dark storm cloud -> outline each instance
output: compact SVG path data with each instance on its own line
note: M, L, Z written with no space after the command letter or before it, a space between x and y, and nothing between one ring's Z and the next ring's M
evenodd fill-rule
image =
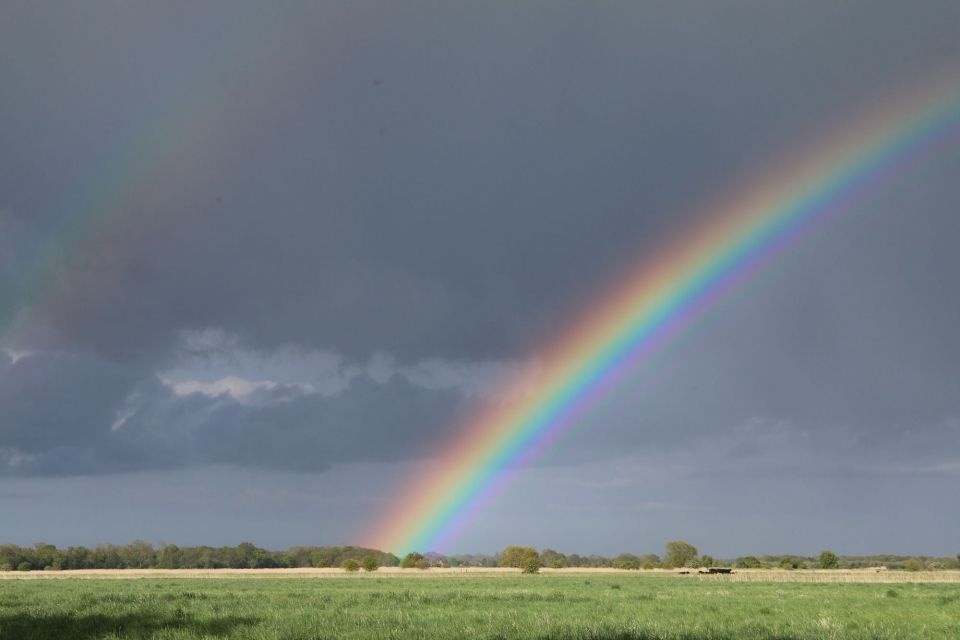
M12 447L26 454L41 452L57 446L84 446L98 437L100 431L111 424L114 410L137 382L137 372L127 367L88 355L37 356L14 359L4 354L0 354L0 430L0 448Z
M306 471L320 471L334 464L420 457L445 427L467 407L458 391L424 389L397 374L380 383L362 375L353 377L341 392L329 397L288 385L275 385L238 396L229 394L178 393L145 372L89 357L65 356L29 356L0 363L0 396L4 410L0 427L0 472L11 475L92 475L127 471L221 464Z
M265 29L263 11L231 5L227 22L210 6L188 11L123 7L93 19L89 7L57 13L9 7L5 59L28 49L30 73L16 73L7 83L0 119L5 121L5 205L34 219L55 240L71 211L56 199L87 195L70 187L96 161L107 165L93 180L113 180L110 149L142 146L146 130L165 118L180 117L158 148L146 147L145 171L135 170L120 212L109 228L79 242L40 313L68 343L118 356L165 349L182 328L221 327L256 345L306 344L362 356L381 349L409 360L429 356L462 358L514 356L535 346L621 265L628 264L705 199L860 100L881 95L914 74L942 63L956 47L952 6L905 9L898 3L861 5L771 8L761 4L612 5L607 11L576 5L474 7L372 6L320 10L278 9L279 24L303 23L296 46L279 41L243 46L244 38ZM237 67L216 57L239 53Z

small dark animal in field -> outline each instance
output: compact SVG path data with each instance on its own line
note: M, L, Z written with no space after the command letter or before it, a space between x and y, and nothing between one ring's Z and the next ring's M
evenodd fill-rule
M709 568L704 568L699 570L698 573L703 574L729 574L733 573L732 568L718 567L711 567Z

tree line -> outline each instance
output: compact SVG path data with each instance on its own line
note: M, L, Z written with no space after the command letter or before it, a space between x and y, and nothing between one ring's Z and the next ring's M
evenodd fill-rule
M700 553L696 547L684 541L672 541L666 544L663 555L622 553L616 556L566 554L554 550L512 545L495 554L467 554L449 555L413 552L401 559L392 553L356 546L296 546L283 551L271 551L246 542L233 546L204 546L182 547L172 544L155 545L137 540L125 545L70 546L62 549L50 544L40 543L27 547L10 544L0 545L0 571L23 570L122 569L177 569L343 567L347 569L373 571L382 566L422 569L434 567L515 567L528 572L537 572L541 567L557 568L572 567L638 569L718 567L800 569L851 569L883 566L889 569L914 571L925 570L960 569L960 554L954 557L879 555L861 556L841 556L827 550L816 556L786 555L745 556L729 559L716 558Z
M397 556L379 550L350 546L296 546L283 551L270 551L245 542L235 546L212 547L208 546L180 547L173 544L162 544L156 547L149 543L138 540L126 545L98 545L92 549L82 546L73 546L62 549L50 544L39 543L31 547L23 547L11 544L0 545L0 570L141 569L155 568L174 569L339 567L350 559L365 567L396 566L400 561Z
M779 555L744 556L724 559L700 553L694 545L683 541L671 541L666 544L663 555L623 553L613 557L594 555L565 554L552 549L537 551L534 547L509 546L496 555L475 554L451 555L413 553L404 558L400 566L420 567L443 566L515 567L532 571L534 567L564 568L568 567L615 568L628 570L717 567L743 568L812 569L851 569L875 567L907 571L960 569L960 553L953 557L887 555L843 556L827 550L815 556Z

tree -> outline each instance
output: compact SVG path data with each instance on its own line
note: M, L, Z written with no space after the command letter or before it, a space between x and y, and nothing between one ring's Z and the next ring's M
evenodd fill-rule
M171 544L167 544L159 551L157 559L157 567L165 569L175 569L180 567L181 558L180 549L177 545Z
M736 564L736 568L761 568L762 564L758 558L754 556L745 556L737 559Z
M127 567L132 568L146 568L154 566L156 559L156 553L152 545L142 540L134 540L133 542L123 547L120 551L123 564Z
M63 564L63 557L60 551L54 545L43 543L36 543L34 550L35 563L40 568L61 569Z
M636 570L640 568L640 559L635 555L627 553L623 553L613 559L612 564L614 568L630 570Z
M567 565L567 558L562 554L552 549L546 549L539 555L543 566L554 568L561 568Z
M510 567L523 568L532 560L539 562L539 555L535 548L531 547L513 546L508 546L500 553L499 560L499 566L504 567Z
M379 565L375 557L371 555L368 555L363 557L361 561L361 565L364 570L368 572L372 572L378 569Z
M911 572L917 572L923 570L923 565L919 559L915 558L911 558L906 561L904 566L905 570Z
M357 572L360 568L360 564L356 560L352 559L346 559L341 563L341 568L348 572Z
M417 552L411 552L406 555L403 559L400 564L401 568L413 568L418 567L418 563L425 562L425 559L423 555Z
M831 551L825 549L819 556L819 566L823 569L836 569L839 565L839 559L837 555Z
M640 558L641 563L641 567L648 570L653 569L661 565L661 559L655 554L646 554Z
M671 541L666 544L666 554L664 564L668 567L683 567L687 566L695 559L698 554L697 549L693 545L683 541Z

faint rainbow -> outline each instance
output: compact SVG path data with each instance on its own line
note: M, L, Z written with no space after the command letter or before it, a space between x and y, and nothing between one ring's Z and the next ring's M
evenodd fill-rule
M828 133L819 143L705 210L700 223L676 237L607 290L571 328L540 352L541 373L534 388L517 401L494 404L466 425L435 456L436 461L401 492L367 537L370 546L402 553L414 550L442 550L505 486L513 472L535 456L624 375L711 306L718 298L818 223L845 208L934 147L952 143L960 128L960 83L953 69L909 91L901 92L881 106ZM524 381L506 380L505 391Z
M235 44L215 43L210 45L206 56L197 58L188 80L178 87L175 95L146 114L111 146L96 154L96 159L78 182L63 190L56 207L64 221L22 269L13 297L0 301L0 348L16 348L17 332L31 321L30 313L55 293L60 276L74 266L77 259L96 251L98 235L119 221L137 217L130 203L150 180L176 174L176 165L218 130L223 111L234 102L242 101L248 111L260 102L266 104L275 97L270 92L283 82L284 64L297 57L299 49L310 44L317 22L301 16L290 16L283 20L253 23L256 32L231 34ZM217 79L224 76L261 77L264 81L244 83L239 92L230 95L221 92Z

